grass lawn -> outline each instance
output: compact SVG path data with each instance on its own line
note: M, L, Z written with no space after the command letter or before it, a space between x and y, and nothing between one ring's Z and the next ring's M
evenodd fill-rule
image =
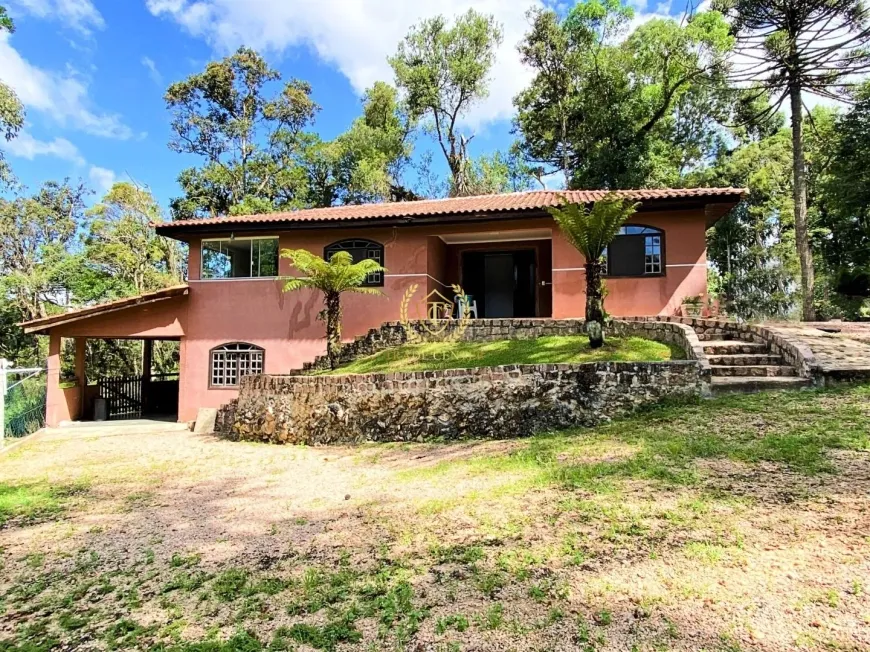
M604 346L596 350L590 349L587 336L551 336L526 340L504 340L492 342L466 342L411 344L384 351L375 355L360 359L332 371L322 372L329 374L380 373L495 366L520 364L573 363L616 361L636 362L663 361L684 358L684 353L678 347L637 337L620 338L614 337L607 339Z
M60 649L151 650L166 652L264 652L268 650L717 650L870 650L870 385L833 390L772 393L662 406L597 428L541 434L528 440L313 448L229 442L186 433L144 433L114 426L53 432L0 458L0 644L2 652Z

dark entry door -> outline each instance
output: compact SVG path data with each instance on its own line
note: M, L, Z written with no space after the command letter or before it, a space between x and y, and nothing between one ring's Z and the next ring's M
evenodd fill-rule
M513 254L508 253L500 254L486 255L484 259L485 309L487 318L508 318L514 316L514 296L516 272Z
M536 256L534 250L517 250L513 251L468 251L463 254L462 263L462 286L465 292L473 296L478 305L478 316L482 318L536 317Z

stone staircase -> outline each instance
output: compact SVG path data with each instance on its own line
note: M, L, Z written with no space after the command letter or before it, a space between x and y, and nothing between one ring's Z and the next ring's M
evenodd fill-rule
M712 371L711 389L714 394L734 392L749 392L774 389L789 389L810 385L811 379L800 377L795 368L785 363L781 356L772 353L768 344L754 340L736 338L730 333L721 333L722 339L702 341L703 349L708 358Z

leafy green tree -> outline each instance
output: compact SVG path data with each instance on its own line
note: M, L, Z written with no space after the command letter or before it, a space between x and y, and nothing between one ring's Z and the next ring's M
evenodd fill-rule
M74 293L77 298L84 301L113 298L135 295L176 284L182 281L181 252L175 241L156 235L150 224L162 222L162 211L150 191L127 181L114 184L99 203L86 212L85 233L83 237L84 250L80 258L83 274L75 285ZM94 289L100 290L94 297Z
M531 167L523 159L517 147L513 147L505 154L499 151L489 154L484 154L471 160L467 172L467 190L469 195L478 195L517 192L531 190L541 185L539 178L539 170Z
M175 219L229 214L237 207L254 198L263 200L257 207L278 210L292 205L303 177L295 170L303 133L313 120L319 107L310 99L311 87L306 83L295 79L283 85L278 93L268 95L268 84L280 81L280 74L271 68L259 54L249 48L240 48L236 53L220 61L209 62L204 71L171 85L165 95L166 104L173 114L171 126L174 134L170 147L173 151L201 156L205 159L204 167L185 170L178 179L186 195L172 202Z
M820 140L831 147L828 156L830 163L817 186L820 204L816 224L821 236L814 239L824 268L830 271L832 288L847 301L849 297L870 298L870 172L866 163L870 158L870 84L866 84L856 93L854 106L846 113L836 118L828 136Z
M736 66L729 76L733 83L753 82L773 94L775 100L765 111L774 113L788 98L791 115L792 163L795 240L801 268L802 315L805 320L815 320L814 291L815 278L807 200L808 186L803 124L805 110L803 96L807 92L828 98L843 99L843 87L850 85L853 77L870 69L870 27L866 5L861 0L718 0L713 5L729 16L738 42L735 54L742 55L749 63Z
M83 222L85 188L67 183L46 182L37 193L27 197L22 191L10 199L0 198L0 294L17 307L25 320L44 317L62 307L65 297L60 277L62 265L74 240L77 230Z
M387 200L399 201L416 198L415 194L403 185L401 179L403 170L409 163L413 147L412 139L415 123L399 100L396 89L383 82L377 82L363 97L363 114L354 121L348 130L331 141L324 141L315 134L306 134L300 160L306 179L305 204L311 206L329 206L337 204L356 204Z
M23 125L25 114L23 106L13 90L7 85L0 81L0 134L8 141L16 137ZM5 185L12 179L12 174L2 150L0 150L0 184ZM7 14L5 7L0 6L0 33L5 31L12 33L16 29L12 20Z
M790 133L784 129L771 135L746 142L733 151L722 156L699 182L711 185L730 185L749 188L749 196L727 215L722 218L708 234L708 256L722 275L721 299L729 315L746 319L756 319L789 316L795 304L795 281L799 272L794 247L793 215L791 202L790 157Z
M545 173L562 172L570 188L618 188L681 184L682 176L703 161L720 133L716 121L727 115L729 89L725 86L726 56L733 44L727 24L719 12L698 13L681 23L672 19L652 19L629 33L633 10L618 0L586 0L574 5L563 19L552 9L533 9L530 13L531 29L519 47L524 62L536 73L531 85L515 98L517 113L515 124L525 159L546 166Z
M451 195L468 195L468 144L472 138L460 132L458 123L474 104L488 94L488 76L495 61L496 51L502 40L502 30L493 17L470 10L457 18L451 27L443 15L427 19L412 28L398 47L398 51L389 61L394 71L398 87L406 93L408 110L413 118L426 118L431 122L428 126L444 155L452 178Z
M306 289L313 289L322 292L324 296L324 308L319 317L326 322L327 353L332 368L337 367L341 341L341 322L342 318L341 295L348 292L377 295L382 293L378 288L364 286L367 277L371 274L386 271L376 261L369 259L354 263L351 255L347 252L336 252L328 261L306 250L282 250L281 256L290 260L292 265L304 275L285 279L284 292Z
M591 348L600 348L604 342L604 318L602 273L603 269L602 258L607 247L618 234L620 229L636 211L638 204L629 202L618 196L610 194L604 198L594 203L591 209L583 205L565 201L563 207L548 209L570 243L583 255L585 260L586 294L586 311L585 315Z

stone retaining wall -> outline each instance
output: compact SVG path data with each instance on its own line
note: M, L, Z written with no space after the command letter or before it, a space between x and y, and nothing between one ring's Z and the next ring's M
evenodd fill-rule
M243 379L239 399L221 409L216 427L219 432L234 439L289 443L323 444L374 441L413 441L524 437L544 430L596 424L668 397L700 396L708 391L709 374L699 361L690 360L659 363L603 363L526 365L420 372L334 376L250 376Z

